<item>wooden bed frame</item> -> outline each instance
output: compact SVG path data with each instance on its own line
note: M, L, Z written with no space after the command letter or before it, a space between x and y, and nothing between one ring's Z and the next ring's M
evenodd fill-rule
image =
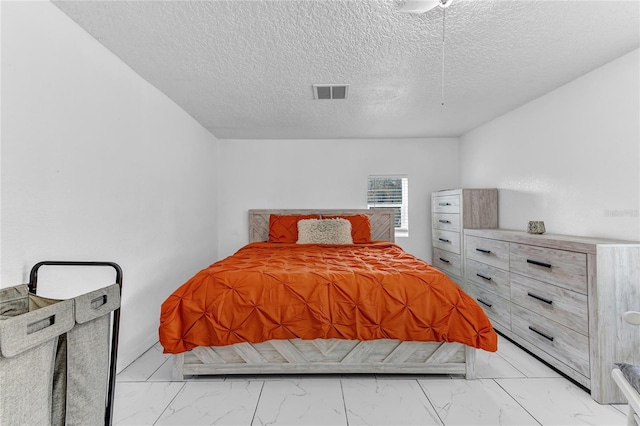
M185 353L174 355L175 361L173 375L175 380L184 380L184 375L270 374L390 373L401 374L462 374L468 379L476 379L475 360L476 349L459 343L402 341L387 339L364 341L329 339L303 340L292 339L288 340L273 340L257 344L245 343L216 347L197 347ZM270 214L308 214L333 215L368 214L371 222L373 240L394 241L394 212L388 209L370 210L357 209L337 210L288 210L249 210L249 242L264 241L268 240L269 218Z

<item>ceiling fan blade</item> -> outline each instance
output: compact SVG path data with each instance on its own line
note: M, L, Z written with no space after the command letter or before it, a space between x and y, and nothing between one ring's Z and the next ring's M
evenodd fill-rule
M417 14L424 13L434 8L440 4L440 0L408 0L399 10L400 13L406 13Z

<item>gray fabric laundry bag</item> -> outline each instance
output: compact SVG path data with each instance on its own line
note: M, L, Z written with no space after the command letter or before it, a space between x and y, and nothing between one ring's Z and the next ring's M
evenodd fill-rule
M52 386L57 347L59 337L73 328L75 323L74 300L61 301L43 298L29 293L27 284L18 286L0 289L0 425L51 425L52 401Z
M110 351L111 312L120 307L120 292L118 284L114 284L82 295L72 299L75 305L75 326L60 338L57 347L53 385L52 425L103 425L105 420L109 373Z

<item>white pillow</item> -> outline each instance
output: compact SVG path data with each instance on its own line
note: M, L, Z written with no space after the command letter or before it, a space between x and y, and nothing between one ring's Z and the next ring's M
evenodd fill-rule
M353 244L351 233L351 225L350 220L338 218L336 219L307 219L298 221L298 244Z

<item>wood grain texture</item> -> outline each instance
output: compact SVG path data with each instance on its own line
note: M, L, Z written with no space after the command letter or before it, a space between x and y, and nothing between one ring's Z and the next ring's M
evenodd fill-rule
M347 373L396 373L419 374L456 374L475 375L475 367L467 364L475 361L475 349L457 343L435 342L404 342L388 339L369 341L347 341L338 339L306 341L298 339L281 341L271 341L255 344L243 343L222 347L199 348L176 356L176 371L181 371L183 375L258 374L292 374Z
M587 269L586 254L572 251L532 246L524 244L510 243L509 270L516 273L585 294L587 293ZM539 262L548 266L543 266L531 262Z
M174 361L172 369L172 379L175 381L184 381L184 363L185 353L180 353L182 354L177 354L173 355Z
M471 259L503 270L509 270L510 255L509 248L509 243L502 241L484 238L469 236L465 236L465 254L467 259Z
M295 364L297 363L300 364L308 363L309 361L299 349L288 340L273 340L269 343L285 358L287 362Z
M465 235L476 236L511 242L571 251L585 253L596 254L597 244L637 244L637 242L576 236L553 234L529 234L523 231L499 229L464 229ZM526 229L526 224L524 224L522 229Z
M443 250L449 251L456 254L461 254L461 235L459 232L449 231L437 229L433 229L432 234L433 239L432 242L433 247L436 247Z
M419 348L422 342L406 341L398 345L382 362L389 363L405 363Z
M542 348L535 343L532 343L516 334L512 331L510 327L504 327L500 324L494 324L494 328L499 332L525 349L541 359L561 372L586 388L589 388L591 384L591 380L587 377L570 368L563 362L551 356Z
M462 189L462 222L463 228L469 229L476 228L481 228L486 229L498 227L498 193L497 189Z
M512 273L510 276L511 300L515 303L527 309L578 332L586 336L588 335L588 310L587 295Z
M432 261L432 265L444 272L453 276L458 277L462 276L462 259L461 255L450 252L436 248L433 248Z
M476 286L490 292L507 299L511 298L511 289L509 272L483 263L466 258L465 273L466 279L471 285L468 287Z
M598 245L595 263L598 285L590 286L590 326L593 327L590 336L592 363L592 395L605 403L623 401L622 394L611 378L610 373L614 363L640 364L640 327L628 323L622 318L625 311L640 311L640 245L631 246L613 245Z
M625 400L611 377L611 370L616 362L640 364L640 329L624 322L623 313L630 310L640 310L640 243L563 235L532 235L522 231L465 229L465 238L486 238L509 243L509 265L506 271L509 275L511 294L511 325L496 317L491 318L496 329L590 390L592 398L600 403L621 403ZM528 330L531 324L554 337L554 343ZM551 268L543 268L525 263L529 257L551 264ZM473 290L480 287L476 279L465 273L465 285ZM529 292L554 301L551 305L531 298ZM465 255L464 263L471 264Z
M479 286L469 286L467 291L479 304L490 319L493 324L498 323L506 327L510 327L511 321L511 316L510 299L498 295L494 293L490 292Z
M215 351L209 347L197 347L193 349L193 353L201 360L206 363L225 363L226 361Z
M460 233L461 225L461 221L460 214L454 213L433 213L432 218L432 225L433 229L443 230L448 231L456 232Z
M584 376L589 377L589 338L557 323L512 303L511 308L511 328L514 333L543 349L547 354L557 359ZM530 326L554 339L552 341L535 332Z
M466 371L465 378L468 380L472 380L477 378L476 359L477 349L466 346L465 349L465 361Z
M459 343L450 343L445 345L440 345L437 349L425 362L428 364L436 363L437 364L443 363L450 359L453 355L461 349L463 345Z
M479 227L488 228L498 227L497 189L454 189L435 192L431 194L432 246L432 264L446 274L463 289L468 289L464 279L465 264L464 260L465 242L463 231L464 227L475 228Z
M395 242L394 211L387 209L251 209L249 212L249 241L254 242L267 241L269 233L269 218L271 214L292 215L316 214L328 216L341 215L368 214L371 225L371 236L372 240Z
M435 195L432 199L432 211L439 213L461 213L461 199L458 193L450 195Z

